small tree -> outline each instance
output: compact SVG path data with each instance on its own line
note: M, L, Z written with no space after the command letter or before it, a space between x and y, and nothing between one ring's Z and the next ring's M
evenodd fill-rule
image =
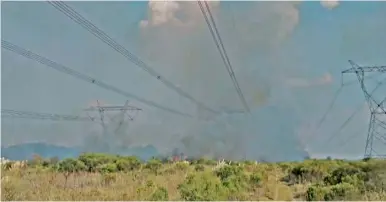
M118 159L119 158L115 155L106 154L100 153L83 153L85 154L81 154L78 159L83 162L86 166L88 171L90 172L94 172L97 171L97 168L104 164L115 163Z
M68 158L59 162L58 166L58 170L59 172L63 172L65 177L65 184L67 184L68 177L73 173L82 171L86 170L86 167L84 163L78 160L72 158Z

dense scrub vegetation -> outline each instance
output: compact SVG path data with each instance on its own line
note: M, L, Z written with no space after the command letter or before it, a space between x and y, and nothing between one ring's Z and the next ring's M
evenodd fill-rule
M145 163L142 162L135 157L129 157L101 154L83 154L76 159L65 159L61 161L54 159L43 159L38 157L24 165L11 162L2 165L1 200L143 200L282 200L307 200L311 201L330 200L386 200L386 160L367 159L361 161L325 160L306 160L302 162L278 163L234 162L221 164L211 160L201 159L188 162L184 161L175 162L153 159Z

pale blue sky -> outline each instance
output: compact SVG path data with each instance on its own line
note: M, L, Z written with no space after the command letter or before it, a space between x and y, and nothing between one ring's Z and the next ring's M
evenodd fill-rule
M270 7L270 3L242 2L221 2L215 13L215 17L232 61L242 89L253 111L252 117L217 118L217 122L231 122L233 134L242 133L267 147L280 148L284 144L280 140L281 131L271 133L269 128L281 127L286 124L291 125L293 131L306 130L304 137L312 133L305 128L320 119L340 84L340 72L350 67L347 60L351 59L362 65L386 65L386 2L342 2L332 10L325 8L318 2L303 2L295 6L284 3ZM201 15L193 16L200 26L188 31L173 25L165 29L157 27L146 30L140 27L140 20L148 20L148 2L66 2L73 8L167 78L203 102L216 109L223 107L239 110L242 106L238 99ZM188 113L196 113L194 104L165 87L162 83L147 74L74 22L45 2L2 2L2 39L18 45L76 70L104 81L139 96ZM126 98L63 74L8 51L2 51L2 108L68 114L78 114L92 101L98 99L110 104L124 104ZM333 109L311 142L305 143L315 155L333 155L356 156L363 154L368 116L365 111L361 112L336 140L328 145L320 146L344 121L364 99L358 85L353 85L344 88ZM190 120L173 115L140 103L131 99L131 103L144 109L129 131L130 141L140 144L152 143L163 149L170 149L175 143L173 137L191 135L205 131L223 131L223 126L199 127ZM35 140L69 145L80 144L88 130L86 126L76 123L51 123L21 120L3 121L2 141L5 145ZM318 86L298 87L286 84L285 80L294 78L311 83L329 74L333 82ZM363 130L363 134L341 149L339 141L345 140L358 130ZM256 91L265 93L269 103L254 103ZM279 39L274 36L285 29L287 34L278 45L274 45ZM283 110L272 112L266 109L267 105L278 107ZM273 120L258 127L260 119ZM262 134L272 136L279 135L268 142ZM291 19L292 13L298 14L298 18ZM384 96L386 88L378 90ZM196 4L183 7L188 10ZM255 28L254 21L262 23ZM253 42L245 41L249 36Z

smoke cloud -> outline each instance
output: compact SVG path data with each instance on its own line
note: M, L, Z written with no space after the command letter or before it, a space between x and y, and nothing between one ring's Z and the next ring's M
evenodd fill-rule
M175 131L171 141L166 143L170 149L177 147L187 155L217 157L237 159L246 157L255 159L262 158L273 160L279 160L300 159L308 154L304 152L296 133L296 118L292 118L293 122L288 121L293 113L294 105L280 102L290 98L281 93L286 85L309 87L316 85L326 85L332 82L331 76L327 74L321 78L313 80L295 79L288 73L294 71L293 67L277 63L278 60L284 61L289 55L280 49L296 28L299 22L299 2L259 2L237 3L236 7L243 7L243 12L238 12L232 8L235 4L228 3L210 2L211 10L233 65L236 76L246 99L252 109L252 114L234 113L229 112L243 110L241 103L234 89L216 48L197 2L151 1L148 6L148 18L140 22L139 26L141 33L143 47L141 54L157 66L166 78L173 78L173 82L179 84L182 89L186 90L196 98L217 109L223 109L224 113L220 115L214 115L202 109L196 109L196 115L203 119L182 122L177 120L172 120L177 122L173 128L165 128L166 131ZM287 146L281 146L279 139L285 141ZM274 117L288 117L288 119L278 119ZM271 150L280 146L282 150ZM256 61L256 51L260 56ZM257 66L250 66L252 62Z
M339 6L339 1L335 0L327 0L325 1L321 1L321 5L326 8L331 10L332 9L337 8L335 7Z

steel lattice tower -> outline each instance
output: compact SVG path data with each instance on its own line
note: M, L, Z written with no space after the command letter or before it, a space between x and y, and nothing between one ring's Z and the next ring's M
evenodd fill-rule
M97 99L97 106L93 106L88 108L83 111L90 112L97 112L99 115L99 121L102 127L102 136L100 140L99 146L103 146L103 152L113 152L117 144L120 144L116 140L115 136L120 134L119 130L124 122L134 120L134 116L128 113L131 112L136 112L141 111L141 109L133 106L129 106L127 100L124 106L101 106ZM119 119L118 125L113 124L115 118ZM114 118L109 116L111 112L115 112ZM106 122L106 117L111 120ZM96 120L96 117L91 117L95 120ZM90 114L87 115L91 118Z
M142 110L142 109L128 105L128 101L127 100L124 106L100 106L98 99L97 101L97 106L91 107L84 110L85 111L89 112L91 111L95 111L99 112L100 119L102 127L104 131L104 135L106 133L105 114L105 112L111 112L113 111L118 112L116 111L121 112L122 117L121 118L119 125L116 130L122 125L125 120L125 114L131 121L135 119L127 112L130 111L138 111Z
M383 148L386 148L386 106L385 102L386 98L386 93L383 94L381 99L376 99L372 94L383 84L380 81L375 88L369 92L367 87L365 84L366 74L371 73L377 73L381 74L386 73L386 66L360 66L353 62L354 61L349 60L350 65L351 64L352 68L342 71L342 74L352 73L356 75L360 85L361 89L363 92L370 111L370 119L365 149L364 156L366 158L380 157L382 158L386 157L386 153L381 154L377 153L377 148L381 148L374 145L375 141L379 141L379 143L383 144Z

